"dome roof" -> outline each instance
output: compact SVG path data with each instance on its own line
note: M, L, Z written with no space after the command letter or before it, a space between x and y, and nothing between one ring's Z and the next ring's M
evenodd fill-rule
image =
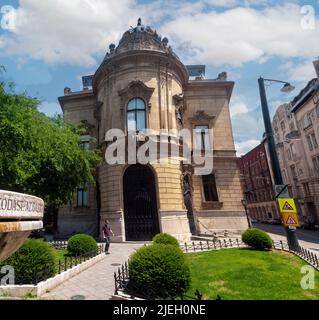
M168 46L168 40L166 37L162 38L161 36L157 34L156 30L153 30L151 27L142 25L141 19L138 19L137 27L133 28L133 27L124 33L117 47L113 44L109 45L110 53L107 53L104 59L104 63L115 55L120 53L137 50L146 50L157 51L173 55L174 57L178 59L177 55L174 54L170 46Z

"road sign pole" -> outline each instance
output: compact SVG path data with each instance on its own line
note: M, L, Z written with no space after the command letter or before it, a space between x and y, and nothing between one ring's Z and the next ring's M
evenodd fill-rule
M276 149L275 146L272 127L271 123L270 118L267 100L265 87L263 78L259 78L258 81L261 101L261 105L266 134L271 165L274 177L275 185L283 185L283 181ZM299 246L298 239L297 240L296 230L290 229L289 227L285 227L288 245L291 250Z

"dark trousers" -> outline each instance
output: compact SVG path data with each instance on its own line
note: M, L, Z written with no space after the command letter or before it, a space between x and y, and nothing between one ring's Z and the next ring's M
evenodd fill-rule
M110 244L110 237L106 237L105 240L105 252L108 252Z

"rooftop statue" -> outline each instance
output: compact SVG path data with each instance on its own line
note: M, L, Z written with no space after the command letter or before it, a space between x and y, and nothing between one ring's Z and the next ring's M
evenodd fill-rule
M115 55L121 53L129 51L140 50L149 50L158 51L174 55L175 58L179 58L173 53L172 47L168 46L169 41L166 37L162 38L157 32L157 31L148 26L143 25L141 17L139 18L136 27L132 27L124 33L117 47L113 44L109 45L110 52L105 55L104 62L106 62L110 59Z

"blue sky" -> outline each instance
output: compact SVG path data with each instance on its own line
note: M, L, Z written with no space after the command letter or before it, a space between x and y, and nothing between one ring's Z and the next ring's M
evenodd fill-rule
M14 26L9 30L0 27L0 64L7 68L6 79L15 82L17 90L23 91L42 100L41 110L49 115L60 112L57 97L62 95L64 86L69 86L74 91L81 89L81 76L94 73L108 49L109 44L113 42L117 44L121 36L131 25L136 25L137 17L142 17L144 24L154 26L162 36L167 36L173 49L186 64L206 64L206 78L216 78L219 72L227 71L229 80L235 80L235 88L230 106L235 140L239 154L244 153L260 142L263 131L257 80L259 76L289 81L297 87L291 95L282 94L277 84L266 89L272 114L278 105L293 98L315 74L312 62L319 54L319 1L213 0L199 0L195 1L165 0L156 1L138 0L28 0L12 1L0 0L1 22L9 16L4 13L4 6L9 5L16 9L11 14L14 20Z

